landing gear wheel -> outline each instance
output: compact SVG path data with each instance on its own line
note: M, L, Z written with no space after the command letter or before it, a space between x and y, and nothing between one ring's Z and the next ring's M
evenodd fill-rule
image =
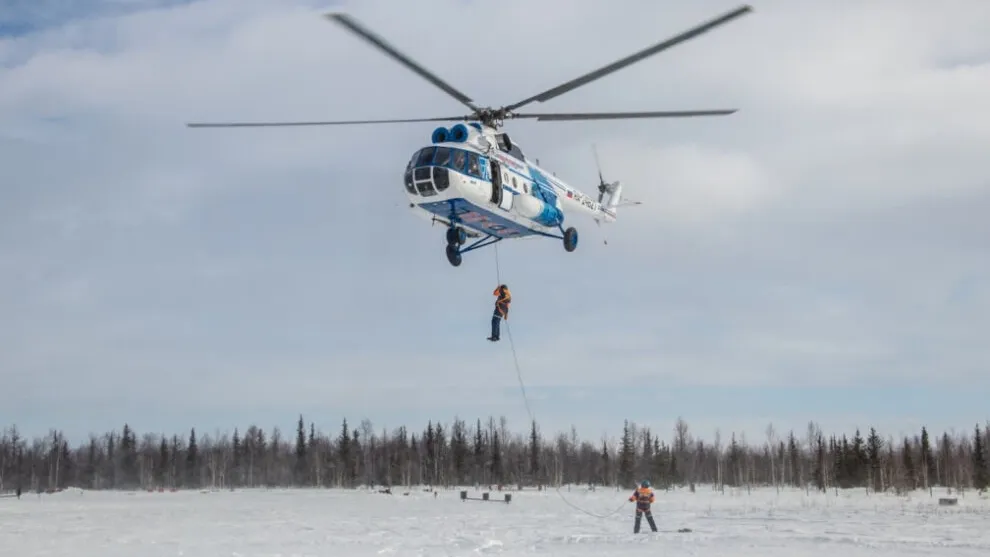
M576 229L571 227L564 232L564 236L563 241L565 250L568 252L572 252L576 249L578 241L578 233Z
M448 245L460 245L465 243L466 239L466 235L465 231L461 228L449 227L446 232L446 237Z
M448 260L451 265L456 267L460 265L462 261L462 256L457 246L449 243L446 247L446 255Z

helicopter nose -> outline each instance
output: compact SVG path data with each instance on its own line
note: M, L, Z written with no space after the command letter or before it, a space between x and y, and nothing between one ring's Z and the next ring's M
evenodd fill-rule
M425 197L433 197L446 191L451 186L451 178L447 168L430 164L424 164L407 169L404 175L404 185L407 192L410 196Z

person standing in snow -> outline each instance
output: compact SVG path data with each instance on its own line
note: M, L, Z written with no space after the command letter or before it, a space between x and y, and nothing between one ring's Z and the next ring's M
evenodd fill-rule
M655 500L655 496L648 480L643 480L638 488L629 498L629 502L635 502L636 506L634 524L634 533L639 533L641 525L641 521L644 514L653 532L657 532L657 527L652 515L651 506Z

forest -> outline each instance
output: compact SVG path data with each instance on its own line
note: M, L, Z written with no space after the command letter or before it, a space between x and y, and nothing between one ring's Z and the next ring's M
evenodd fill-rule
M193 429L181 434L139 433L126 424L120 429L71 443L58 429L33 439L22 438L15 424L0 433L0 491L49 492L71 487L93 490L224 489L260 487L350 488L380 486L431 486L435 488L476 485L516 487L573 485L630 488L646 477L658 489L704 485L715 488L771 486L823 491L848 488L897 493L915 489L987 490L990 423L961 434L942 433L932 438L924 426L914 436L895 439L871 429L850 435L825 434L814 421L802 432L779 432L769 423L761 440L716 430L710 441L694 434L685 420L677 419L668 445L651 428L626 421L619 439L582 440L575 429L546 438L535 421L523 432L510 432L505 418L476 419L473 424L458 418L446 423L430 421L418 432L405 427L378 431L367 418L355 427L345 419L335 431L324 432L300 416L296 430L286 435L276 427L267 431L253 424L242 430L206 433Z

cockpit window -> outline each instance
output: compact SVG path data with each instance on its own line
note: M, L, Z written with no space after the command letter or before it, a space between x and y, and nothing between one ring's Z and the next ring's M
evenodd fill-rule
M450 166L454 169L458 171L463 172L465 168L466 152L458 149L454 151L451 165Z
M418 166L428 165L432 163L433 158L436 148L432 147L428 147L420 151L416 164Z
M434 162L435 166L447 166L450 161L450 148L446 147L438 147L436 152L436 156Z
M449 178L449 172L447 168L436 166L433 169L433 184L438 192L442 192L448 188L450 183Z
M437 193L433 188L431 181L428 180L424 181L419 181L415 184L417 189L422 196L427 197L436 195Z
M471 151L468 155L468 167L467 172L471 175L476 177L480 176L480 172L479 159L477 154Z
M406 189L409 193L414 195L416 194L416 190L414 186L412 174L412 170L407 169L404 175L404 184Z

